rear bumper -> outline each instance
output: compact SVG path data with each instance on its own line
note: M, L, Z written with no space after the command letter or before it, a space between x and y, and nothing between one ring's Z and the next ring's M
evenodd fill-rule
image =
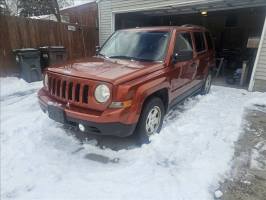
M79 124L81 124L85 127L85 131L84 132L92 134L101 135L109 135L121 137L125 137L130 135L134 132L136 125L136 123L128 124L119 122L119 121L111 121L112 116L109 116L109 120L107 123L104 116L102 120L106 122L98 122L101 121L101 116L99 115L88 114L75 111L69 109L64 105L57 102L50 98L46 95L44 95L44 91L40 90L38 96L39 104L44 113L48 113L48 106L51 104L56 105L57 108L63 112L63 116L58 119L57 120L53 119L54 120L60 123L61 123L73 126L78 127ZM114 120L116 119L116 116L114 116ZM47 115L51 118L49 114ZM96 119L94 122L94 118Z

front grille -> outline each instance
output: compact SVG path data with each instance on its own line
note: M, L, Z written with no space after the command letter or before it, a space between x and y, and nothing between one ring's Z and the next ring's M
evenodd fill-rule
M76 80L65 80L59 77L55 77L51 76L48 75L48 86L50 95L51 95L63 101L81 104L88 104L89 94L89 85L81 82L79 82L75 79Z

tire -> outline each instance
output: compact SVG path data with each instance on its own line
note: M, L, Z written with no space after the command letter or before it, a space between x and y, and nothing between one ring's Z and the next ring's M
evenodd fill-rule
M212 74L213 73L209 72L205 80L201 90L201 94L204 95L208 94L210 90L212 82Z
M150 142L149 137L154 134L159 133L162 127L164 115L165 115L165 108L163 103L161 99L157 97L153 97L153 98L147 100L143 106L143 107L135 132L136 133L138 142L141 144L149 143ZM156 123L156 120L153 120L153 122L151 122L152 120L150 119L155 119L157 117L159 122ZM153 127L155 131L153 131L151 127Z

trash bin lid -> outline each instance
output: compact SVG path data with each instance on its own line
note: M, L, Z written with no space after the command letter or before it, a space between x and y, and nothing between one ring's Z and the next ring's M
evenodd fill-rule
M13 49L13 52L16 53L20 53L33 52L39 52L39 50L34 48L23 48L21 49Z
M26 58L27 57L39 57L40 53L40 51L36 49L32 48L24 48L22 49L15 49L14 48L13 53L18 56L22 56Z
M39 47L40 50L65 50L65 47L63 46L42 46L44 47Z
M62 46L50 46L50 48L55 49L64 49L66 47Z
M57 52L65 52L66 50L64 46L42 46L44 47L40 47L39 49L42 53Z

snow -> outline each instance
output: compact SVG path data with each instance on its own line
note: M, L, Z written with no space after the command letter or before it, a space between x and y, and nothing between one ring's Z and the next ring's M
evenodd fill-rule
M49 14L47 15L32 16L28 18L35 19L44 20L48 20L57 22L57 18L56 17L54 14ZM62 16L61 22L65 22L68 23L67 20L66 22Z
M217 199L222 197L223 195L223 193L219 190L215 191L214 195L215 193L215 198L217 198Z
M1 101L5 100L9 97L14 96L19 96L22 94L26 93L26 94L30 93L35 92L42 86L42 83L41 82L37 82L30 84L29 84L22 79L19 79L15 77L8 77L4 78L0 78L0 99Z
M170 112L165 119L163 128L160 134L154 136L150 144L138 147L116 151L106 148L99 148L95 140L89 141L82 144L60 125L49 119L41 110L38 105L36 91L42 86L41 82L29 84L16 78L1 78L1 85L1 176L1 199L36 199L40 200L55 199L77 200L94 199L165 199L186 200L213 199L213 195L219 186L218 182L222 180L230 168L231 162L234 152L234 143L238 138L241 132L242 118L246 106L250 106L254 103L266 103L266 94L257 92L251 93L244 90L213 86L211 92L208 96L198 96L190 99L185 104Z

